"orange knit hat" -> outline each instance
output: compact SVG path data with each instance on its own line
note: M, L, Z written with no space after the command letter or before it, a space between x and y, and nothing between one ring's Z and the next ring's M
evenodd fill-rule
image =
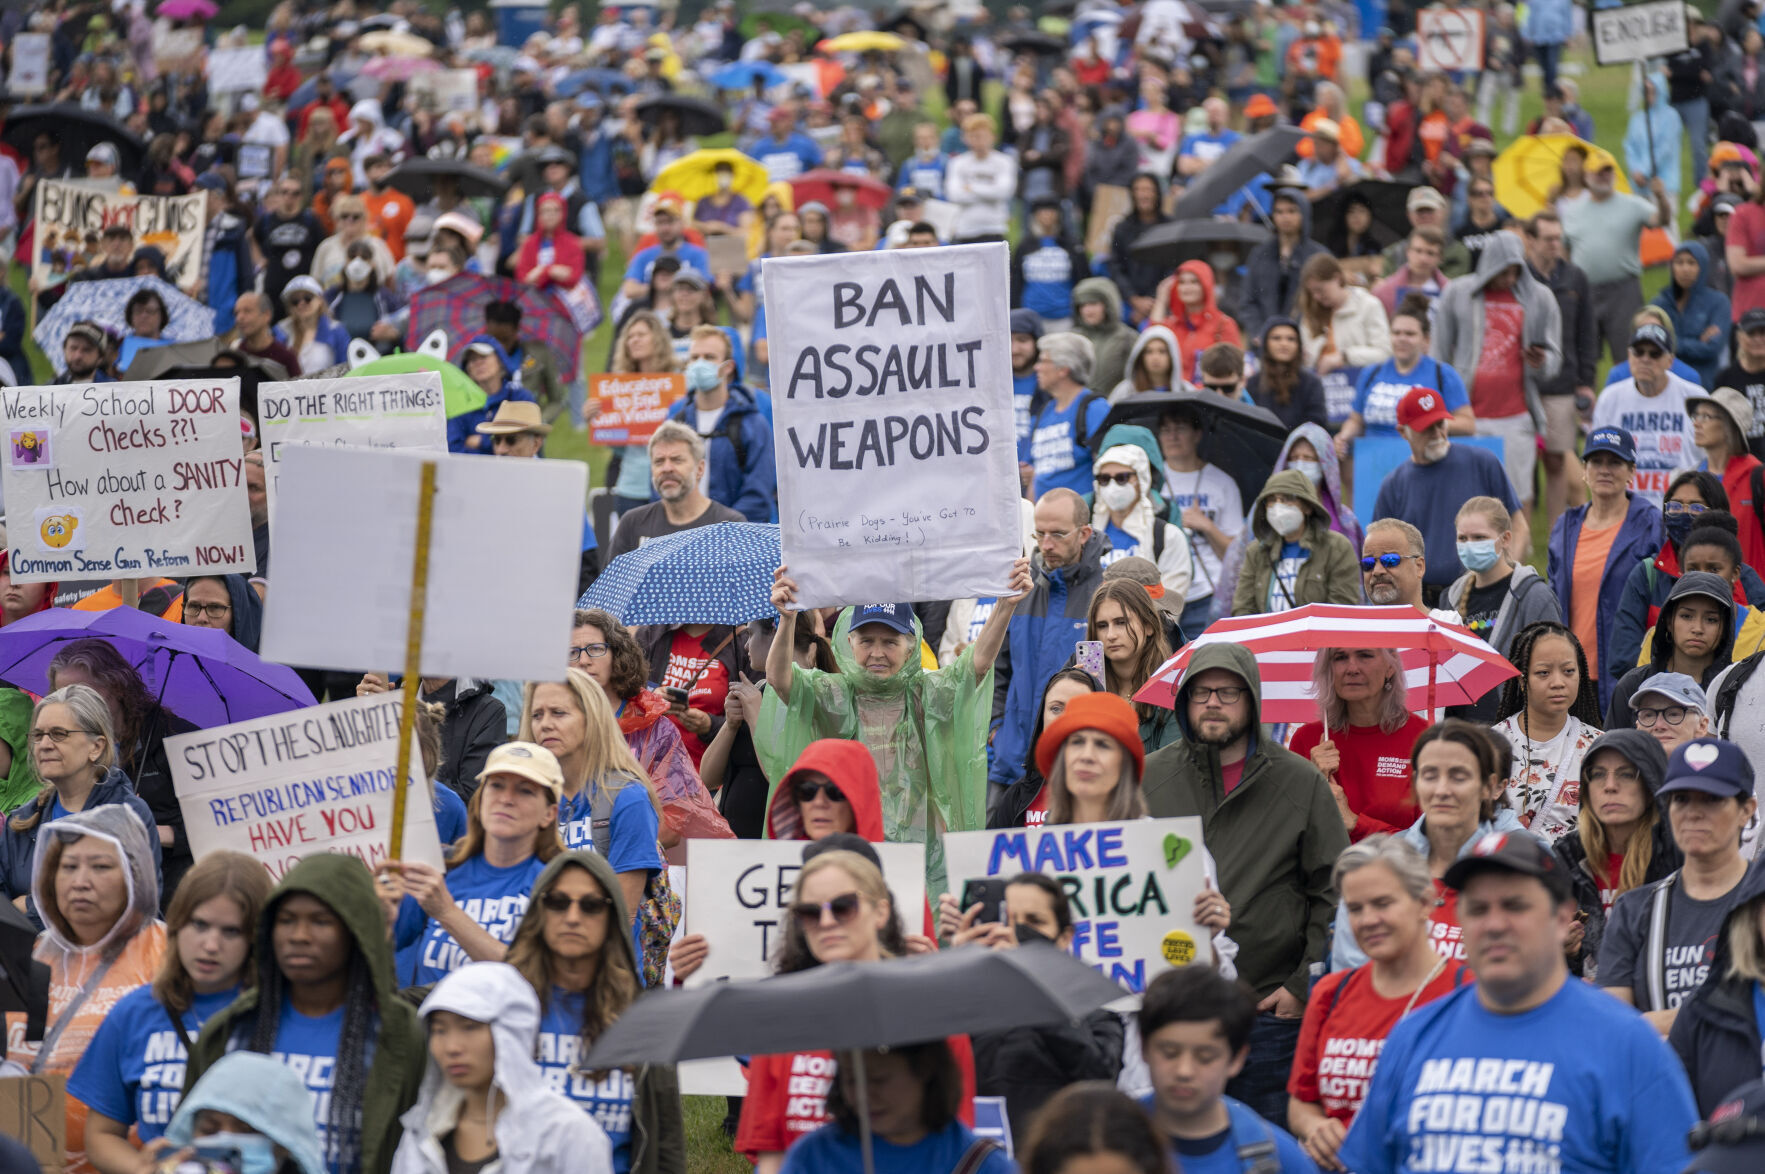
M1061 715L1045 729L1035 748L1037 767L1045 777L1050 774L1055 757L1068 737L1079 730L1095 729L1114 738L1135 761L1137 774L1144 775L1145 751L1140 735L1138 715L1129 702L1112 693L1096 692L1078 696L1068 703Z

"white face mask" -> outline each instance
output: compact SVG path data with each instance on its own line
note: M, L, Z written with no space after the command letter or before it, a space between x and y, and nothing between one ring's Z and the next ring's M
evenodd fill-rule
M1102 486L1098 491L1099 499L1112 511L1123 511L1133 505L1139 496L1137 487L1133 485L1122 485L1111 482Z
M344 268L345 275L351 282L363 282L371 275L372 267L369 261L359 257L349 259Z
M431 285L438 284L454 275L453 271L444 267L433 267L426 271L427 282Z
M1321 485L1324 477L1323 467L1320 462L1308 460L1288 460L1286 468L1298 471L1306 475L1314 485Z
M1305 513L1301 507L1287 503L1270 503L1266 510L1266 517L1269 524L1278 534L1285 538L1290 538L1299 532L1304 525Z

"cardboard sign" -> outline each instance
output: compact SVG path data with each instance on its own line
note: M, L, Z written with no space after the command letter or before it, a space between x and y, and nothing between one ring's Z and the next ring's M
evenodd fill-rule
M692 987L719 981L765 977L772 973L770 959L777 945L801 863L805 841L695 839L687 841L687 855L684 933L704 935L711 949L705 963L684 985ZM882 862L884 877L897 902L899 916L906 933L922 932L925 904L925 849L923 844L881 843L874 845Z
M591 422L592 443L614 445L647 444L657 427L664 421L671 406L685 395L684 375L676 374L607 373L589 376L590 390L598 405L597 412Z
M423 371L408 374L261 383L258 404L261 446L265 454L267 499L273 515L277 499L279 465L288 448L296 445L355 446L439 452L447 451L446 412L440 373Z
M1591 29L1597 64L1604 65L1619 64L1680 53L1688 47L1685 5L1674 0L1659 1L1590 11Z
M713 234L705 236L706 246L713 277L728 274L739 276L747 270L749 260L745 235L734 234Z
M132 228L131 250L153 245L165 255L167 281L184 288L197 275L207 220L206 192L183 196L124 195L86 182L43 179L38 183L35 201L36 230L34 252L29 260L32 279L44 288L95 262L100 255L100 236L113 223ZM64 362L58 351L47 355L60 371Z
M769 318L770 366L782 555L798 586L798 606L808 608L882 599L946 599L1002 595L1022 545L1009 335L1008 246L991 243L939 248L767 259L761 265Z
M6 423L0 462L9 515L10 569L14 582L36 582L254 572L256 563L240 438L239 381L235 378L198 382L141 382L12 388L0 393Z
M66 1074L43 1074L41 1075L0 1077L0 1133L26 1144L44 1172L61 1170L66 1160Z
M577 461L418 453L395 450L290 445L281 456L278 504L273 525L277 588L266 599L261 655L283 663L382 672L405 664L420 473L425 460L438 465L421 670L434 676L560 680L564 673L577 589L587 487L587 465Z
M1094 190L1086 234L1086 250L1092 257L1105 257L1109 255L1114 227L1132 210L1132 198L1128 188L1116 185L1098 185Z
M23 96L43 95L47 91L51 54L51 35L46 33L20 33L14 37L11 47L11 66L6 85L13 94Z
M161 72L174 73L192 70L200 66L200 56L204 47L202 30L198 28L176 29L162 25L155 25L152 38L152 52L155 65Z
M301 858L321 853L352 854L371 870L388 857L402 695L394 690L166 738L167 754L192 850L198 859L212 850L236 850L261 860L276 881ZM404 858L444 868L428 785L422 778L420 757L414 754L405 811Z
M469 113L474 111L478 104L478 76L474 69L442 69L416 74L408 84L409 90L425 108L438 113L458 112Z
M1455 72L1476 71L1482 69L1485 40L1484 31L1484 14L1477 8L1422 8L1416 12L1418 57L1418 68L1425 72Z
M923 201L921 207L921 219L933 226L940 241L949 241L953 236L960 213L960 209L957 205L941 199L929 198Z
M1200 819L1179 818L945 834L944 841L951 891L959 895L966 880L1040 872L1056 875L1071 900L1074 920L1073 954L1133 993L1142 993L1148 981L1166 968L1211 958L1210 934L1192 921L1195 897L1205 886Z
M208 88L213 93L240 93L261 91L267 79L266 53L262 46L234 48L217 48L210 51L208 59Z

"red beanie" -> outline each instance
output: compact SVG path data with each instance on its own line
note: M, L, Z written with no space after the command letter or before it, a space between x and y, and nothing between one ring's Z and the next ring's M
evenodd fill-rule
M1145 751L1140 737L1138 716L1131 703L1113 693L1095 692L1075 697L1057 719L1046 727L1035 748L1036 765L1045 778L1049 776L1056 756L1067 738L1079 730L1093 729L1113 737L1135 761L1137 774L1144 775Z

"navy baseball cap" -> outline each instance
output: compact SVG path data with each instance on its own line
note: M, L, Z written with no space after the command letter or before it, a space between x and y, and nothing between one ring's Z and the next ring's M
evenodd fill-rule
M1744 798L1754 795L1754 771L1745 754L1733 743L1719 738L1704 737L1682 744L1671 754L1665 781L1657 793L1663 795L1676 791L1697 791L1724 798Z
M911 605L906 603L868 604L854 607L848 630L855 631L867 624L881 624L905 635L914 636L914 615Z
M1024 334L1038 340L1042 337L1045 331L1043 320L1036 311L1026 308L1020 308L1010 311L1010 334Z
M1753 1081L1736 1088L1710 1113L1709 1117L1691 1130L1688 1141L1694 1155L1682 1174L1754 1174L1765 1169L1765 1082Z
M1652 344L1670 355L1674 352L1666 329L1656 322L1650 321L1642 324L1635 329L1630 339L1630 346L1634 347L1644 343Z
M1623 428L1615 426L1605 426L1594 430L1589 436L1584 447L1583 459L1599 452L1605 452L1617 457L1626 463L1634 465L1636 461L1635 441L1631 433Z
M1570 894L1569 878L1561 862L1542 840L1523 830L1507 832L1493 832L1482 836L1446 870L1442 878L1444 885L1455 890L1462 890L1472 877L1486 871L1503 871L1531 876L1540 880L1559 902Z
M1744 332L1765 329L1765 308L1756 307L1745 312L1738 321L1737 326Z

